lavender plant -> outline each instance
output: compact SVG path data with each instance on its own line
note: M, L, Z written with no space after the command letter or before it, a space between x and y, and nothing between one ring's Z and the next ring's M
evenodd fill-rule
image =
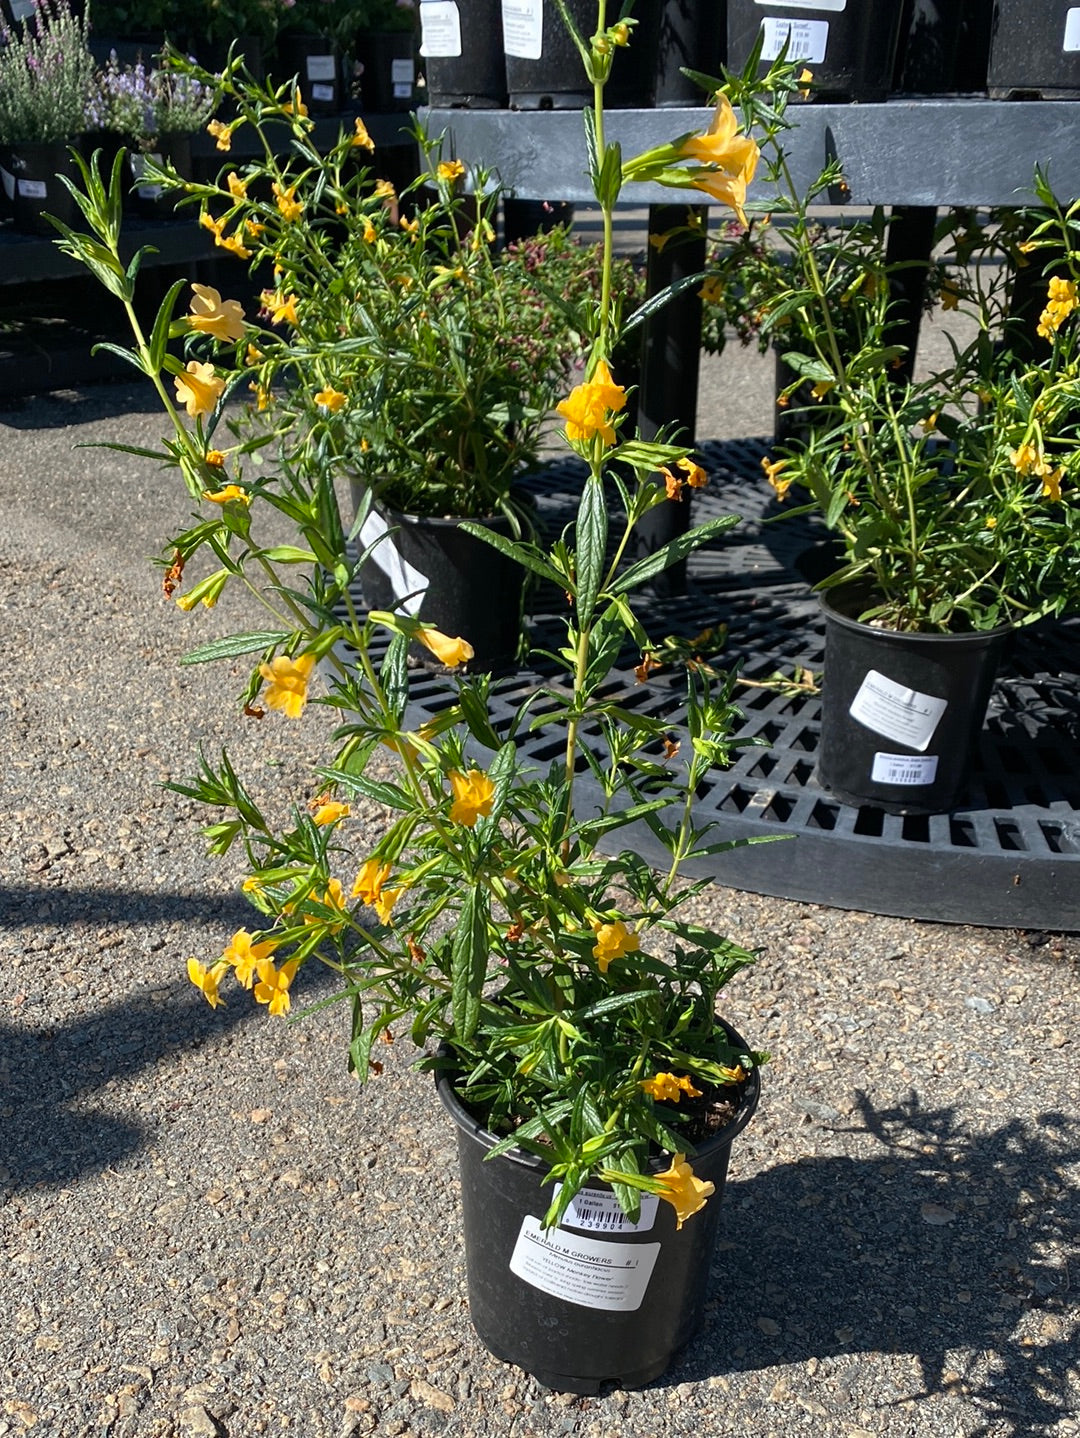
M203 128L217 104L214 87L190 75L148 68L141 64L121 66L114 51L104 69L99 72L97 88L91 107L96 127L115 131L136 142L149 142L167 133L193 133Z
M0 32L5 43L0 49L0 143L55 142L73 138L92 125L91 103L95 86L95 63L88 46L88 22L84 15L74 15L67 0L40 0L35 16L14 29Z

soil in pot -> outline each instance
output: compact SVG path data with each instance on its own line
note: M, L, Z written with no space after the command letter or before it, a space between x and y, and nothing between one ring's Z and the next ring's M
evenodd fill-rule
M856 616L869 607L868 594L837 589L822 594L826 633L821 728L817 765L818 781L844 804L873 805L896 815L949 813L962 798L997 669L1012 629L952 634L896 632L860 622Z
M693 1159L694 1174L715 1184L713 1196L678 1230L672 1205L644 1195L639 1222L629 1223L608 1186L592 1182L579 1194L558 1228L544 1231L541 1220L553 1197L553 1185L541 1182L548 1166L536 1156L513 1150L489 1162L485 1157L497 1141L460 1102L446 1073L438 1075L439 1095L457 1126L470 1311L479 1338L498 1359L521 1366L545 1386L560 1391L595 1395L605 1383L637 1388L659 1377L700 1326L732 1141L753 1116L761 1085L755 1070L742 1086L740 1105L716 1133L698 1143ZM657 1172L668 1166L668 1157L656 1161Z

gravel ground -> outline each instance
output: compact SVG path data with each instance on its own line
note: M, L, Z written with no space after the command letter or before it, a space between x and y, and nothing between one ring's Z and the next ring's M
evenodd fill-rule
M1080 1434L1076 1312L1078 1135L1075 1022L1080 1006L1077 938L914 923L713 889L696 903L701 917L764 952L758 967L731 989L727 1015L756 1045L773 1049L758 1115L734 1150L704 1328L677 1365L651 1388L593 1399L551 1394L482 1350L468 1324L452 1132L401 1044L386 1053L386 1073L361 1092L345 1074L345 1015L334 1005L297 1024L276 1023L239 1000L213 1012L184 977L187 955L213 956L249 912L237 897L237 865L202 858L194 806L161 786L225 743L256 790L281 804L310 794L295 735L315 750L331 717L311 706L298 727L235 718L240 669L178 669L180 653L243 618L237 611L184 616L164 602L148 557L187 509L175 478L129 456L72 447L101 436L146 443L162 428L134 387L46 397L1 415L0 597L6 659L0 954L6 978L0 1052L0 1433L145 1438L390 1435L747 1435L751 1438ZM732 356L739 369L707 368L703 433L764 431L770 406L754 356Z

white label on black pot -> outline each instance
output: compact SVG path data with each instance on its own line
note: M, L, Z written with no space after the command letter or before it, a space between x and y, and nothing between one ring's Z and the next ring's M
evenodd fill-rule
M141 199L154 200L160 198L163 192L162 184L144 183L139 183L145 177L148 159L158 166L162 166L162 156L158 154L145 155L137 152L129 155L132 175L137 184L137 194Z
M306 57L306 76L309 81L334 81L336 77L336 63L333 53L323 55L311 55Z
M843 12L846 8L847 0L755 0L756 4L773 8L790 8L822 10L833 12Z
M332 102L336 96L333 84L312 84L310 90L310 96L314 101L323 102Z
M543 37L543 17L542 0L502 0L502 17L505 55L536 61L541 58Z
M408 98L412 96L415 80L415 71L413 59L392 59L391 64L391 80L393 98Z
M393 537L383 538L391 530L386 520L373 508L358 533L363 550L375 545L367 560L382 570L389 580L396 598L404 600L398 607L411 616L416 617L429 584L429 579L405 561L396 548Z
M635 1311L640 1307L661 1246L659 1242L642 1244L614 1244L577 1236L560 1229L545 1232L537 1218L525 1216L510 1263L510 1270L525 1282L545 1293L584 1307L609 1311Z
M871 668L867 673L849 709L850 715L868 728L918 751L925 751L947 705L947 701L904 686Z
M460 14L456 0L423 0L420 5L421 39L420 54L425 57L440 58L459 58L462 54Z
M639 1220L635 1223L625 1215L614 1193L609 1190L584 1188L572 1199L565 1212L561 1224L580 1229L611 1233L642 1232L650 1230L654 1225L659 1203L659 1195L644 1193L640 1195L641 1208ZM556 1185L556 1195L562 1186Z
M1070 7L1066 13L1066 18L1063 45L1063 52L1068 53L1080 51L1080 7Z
M874 755L871 774L871 782L907 786L923 786L933 784L937 776L938 756L913 756L879 752Z
M17 181L17 192L20 197L31 199L48 199L47 185L45 181L20 178Z
M818 20L800 20L772 17L764 17L762 23L764 35L761 58L766 61L776 60L786 50L786 59L791 62L801 61L811 64L820 64L825 60L830 22Z

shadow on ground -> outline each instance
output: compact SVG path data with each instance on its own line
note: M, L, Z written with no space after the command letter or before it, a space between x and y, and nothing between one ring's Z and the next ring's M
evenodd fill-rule
M779 1165L743 1182L731 1182L723 1200L720 1245L713 1271L712 1301L704 1330L664 1381L819 1361L822 1401L847 1386L842 1370L829 1385L830 1359L846 1370L848 1355L910 1354L916 1361L911 1392L889 1391L890 1378L883 1377L880 1392L900 1422L911 1416L899 1404L935 1393L956 1398L960 1409L980 1414L970 1435L1048 1438L1063 1418L1074 1414L1080 1366L1069 1272L1080 1273L1077 1196L1064 1174L1080 1160L1080 1127L1075 1116L1049 1112L979 1134L968 1129L953 1109L924 1110L914 1098L892 1110L876 1111L864 1096L861 1107L862 1126L882 1143L879 1158L813 1157Z
M48 888L13 887L0 888L0 911L5 929L27 928L46 922L52 925L80 924L110 922L154 926L172 922L204 922L222 926L242 927L252 923L254 912L250 904L238 894L211 895L203 891L140 890L128 887Z

